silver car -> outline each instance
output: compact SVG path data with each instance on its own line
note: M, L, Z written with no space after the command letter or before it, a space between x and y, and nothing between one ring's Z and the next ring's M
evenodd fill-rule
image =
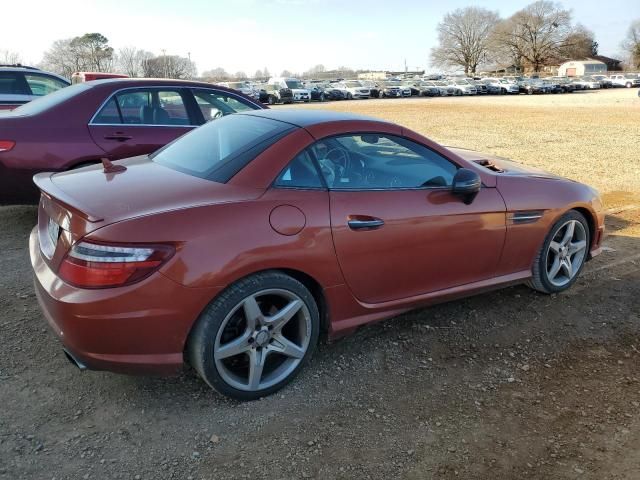
M19 65L0 65L0 110L13 109L30 101L70 85L70 81L63 77L53 73L46 72L36 68Z

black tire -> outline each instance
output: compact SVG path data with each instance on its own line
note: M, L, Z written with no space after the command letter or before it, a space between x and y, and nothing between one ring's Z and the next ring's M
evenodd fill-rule
M627 82L625 85L626 88L630 88L632 87L632 83L631 82Z
M349 92L347 94L347 98L348 100L352 100L353 99L353 95Z
M532 273L532 277L528 283L529 287L539 292L549 294L558 293L571 287L575 282L579 276L586 262L590 244L590 232L588 223L584 216L579 212L575 210L571 210L563 215L552 227L546 237L533 263ZM550 245L560 228L571 220L575 220L581 223L584 229L586 236L586 249L584 257L578 270L570 281L564 285L560 286L556 286L549 281L547 270L547 257Z
M279 390L289 383L309 361L318 343L319 329L319 313L317 305L312 295L304 285L295 279L279 271L267 271L241 280L230 286L207 306L197 321L189 337L186 352L189 363L196 370L203 380L219 393L235 399L244 401L255 400L269 395ZM266 289L279 289L286 290L295 294L302 300L308 309L311 321L311 328L310 339L307 349L299 364L285 379L268 388L254 391L247 391L235 388L227 383L218 371L213 355L215 340L222 323L230 311L244 299L251 295Z

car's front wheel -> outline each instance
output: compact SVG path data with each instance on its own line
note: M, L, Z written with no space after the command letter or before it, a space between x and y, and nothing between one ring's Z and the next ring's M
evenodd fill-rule
M189 339L187 350L189 362L206 382L220 393L239 400L253 400L274 393L291 381L308 361L317 345L319 329L319 314L315 300L307 288L297 280L280 272L273 271L259 274L242 280L231 286L207 307L199 319Z
M590 241L590 233L588 224L584 216L579 212L572 210L563 215L554 225L548 234L533 264L533 274L529 284L533 289L545 293L557 293L568 289L576 280L582 269L587 258Z

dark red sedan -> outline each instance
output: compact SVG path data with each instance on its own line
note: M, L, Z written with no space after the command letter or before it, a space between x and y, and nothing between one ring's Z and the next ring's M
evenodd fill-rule
M319 111L266 110L228 116L195 130L152 155L59 174L40 173L34 179L42 191L38 223L29 241L39 303L71 361L80 367L130 373L171 373L188 361L215 390L239 399L254 399L276 391L292 379L310 357L323 330L333 337L353 331L356 327L422 306L526 281L541 293L561 292L574 284L586 260L599 253L605 223L599 195L590 187L507 161L468 151L445 148L401 126L363 117Z
M33 101L10 112L0 112L0 203L36 202L39 194L31 179L35 173L43 171L63 171L98 162L104 157L114 160L153 152L187 132L208 121L231 113L265 108L262 104L234 90L203 83L189 81L146 79L109 79L88 82L70 86Z

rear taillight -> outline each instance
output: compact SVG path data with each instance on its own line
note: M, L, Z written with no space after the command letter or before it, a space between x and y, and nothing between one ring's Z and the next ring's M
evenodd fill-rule
M9 151L15 146L15 142L10 140L0 140L0 152L4 152Z
M155 271L174 254L174 247L167 245L109 245L84 242L79 242L73 246L61 263L58 274L65 282L83 288L101 288L127 285L143 279Z

